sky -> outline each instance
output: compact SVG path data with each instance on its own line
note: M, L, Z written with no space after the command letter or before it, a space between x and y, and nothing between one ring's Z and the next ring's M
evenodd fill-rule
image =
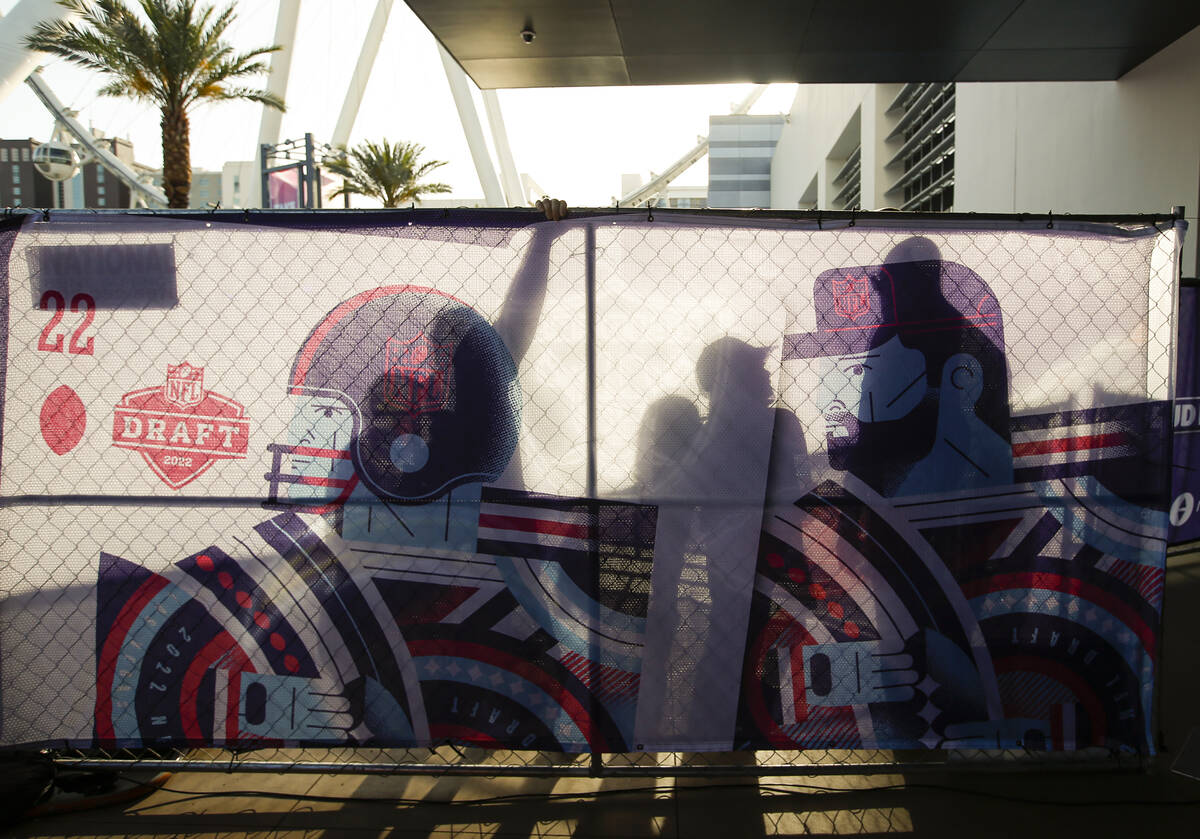
M751 91L752 84L723 85L502 90L498 94L517 171L530 174L547 193L567 200L573 206L611 206L619 192L621 174L661 172L693 146L699 136L707 134L709 115L724 114ZM432 35L403 2L396 2L349 142L384 138L421 143L427 159L448 161L430 176L453 187L450 197L469 199L483 196ZM321 143L332 133L375 0L303 0L280 139L300 138L307 130ZM162 165L158 114L151 108L128 100L98 98L99 76L52 57L45 65L44 77L55 94L98 132L131 138L138 162L155 167ZM252 160L259 127L260 107L252 104L225 103L197 108L191 119L192 166L218 170L226 160ZM54 121L23 84L0 107L0 136L49 139ZM228 37L236 48L246 49L272 43L277 5L273 0L240 0ZM773 84L750 112L761 114L787 113L795 94L796 85ZM674 182L683 186L707 183L707 163L704 159ZM0 0L0 12L7 13L18 0ZM481 121L487 120L477 91L477 108Z

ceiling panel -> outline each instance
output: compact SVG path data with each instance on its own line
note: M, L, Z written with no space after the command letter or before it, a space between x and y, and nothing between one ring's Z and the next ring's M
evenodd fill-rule
M724 54L702 53L627 55L625 61L631 83L637 85L732 83L737 82L767 83L774 81L790 81L794 76L795 53L791 52L777 53L744 53Z
M796 61L793 81L808 83L877 83L905 82L918 78L924 81L942 81L952 79L974 54L966 51L941 50L860 50L835 50L805 51Z
M1073 80L1090 81L1110 80L1118 77L1140 62L1134 58L1135 51L1131 49L1078 49L1060 50L1033 49L1029 50L986 50L976 53L955 79L962 82L983 81L1039 81L1069 78Z
M819 0L802 46L805 51L843 49L855 52L870 50L893 52L908 50L974 50L982 46L1018 5L1021 0L992 0L982 3L969 0L921 0L917 2L880 2L876 0Z
M665 53L680 55L714 54L795 53L804 39L815 0L766 0L762 2L732 3L727 0L663 0L656 2L641 0L613 0L611 6L626 56L656 56Z
M525 87L625 86L633 83L626 69L626 63L620 56L580 56L572 57L472 59L460 62L464 70L481 89ZM519 85L510 84L515 77L526 83Z
M987 47L993 49L1050 49L1073 48L1111 49L1137 47L1157 51L1200 23L1200 3L1195 0L1159 0L1155 2L1132 2L1128 0L1024 0L988 42Z
M1200 24L1200 0L765 0L407 0L408 4L481 88L737 82L800 82L804 83L1040 80L1049 81L1115 79ZM532 44L523 43L519 32L529 23L537 34Z

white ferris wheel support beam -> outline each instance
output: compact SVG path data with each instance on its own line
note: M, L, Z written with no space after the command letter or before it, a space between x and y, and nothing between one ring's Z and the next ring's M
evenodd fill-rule
M485 111L491 131L500 170L500 176L507 204L511 206L526 205L528 200L515 166L496 89L481 90Z
M279 0L279 5L273 43L280 45L281 49L271 54L266 90L286 100L286 96L294 47L301 0ZM253 156L260 172L262 167L262 146L279 144L283 112L264 104L261 108L260 129ZM261 193L261 179L255 176L251 181L251 206L263 206L263 197Z
M24 42L33 32L37 24L70 17L72 13L53 0L20 0L11 10L7 16L0 15L0 104L48 57L43 53L28 50Z
M286 100L301 0L280 0L273 43L281 46L281 49L271 54L266 91ZM275 145L279 142L281 129L282 111L263 105L257 150L263 144Z
M126 164L113 155L111 151L103 145L72 115L50 89L38 72L32 72L25 80L38 98L58 122L108 171L127 185L135 196L146 201L149 206L167 206L167 200L163 191L139 181L137 174Z
M332 146L339 148L347 145L371 74L393 5L393 0L379 0L376 6L368 26L352 77L349 83L345 99L330 141Z
M438 48L446 75L458 112L471 155L483 190L486 204L492 207L508 206L486 145L478 115L465 72L439 43Z
M628 193L619 200L618 206L634 206L659 194L676 178L705 156L709 150L709 136L698 138L697 144L662 173L646 184ZM746 98L731 109L730 115L745 115L767 89L769 85L756 85Z

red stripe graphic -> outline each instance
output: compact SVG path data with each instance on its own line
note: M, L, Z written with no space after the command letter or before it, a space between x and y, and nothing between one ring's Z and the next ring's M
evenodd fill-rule
M559 536L583 539L589 539L592 530L586 525L580 525L554 521L481 513L479 517L479 523L480 527Z
M1162 593L1164 573L1163 569L1149 566L1142 566L1120 560L1114 560L1110 572L1114 577L1135 590L1150 604L1157 607Z
M993 577L967 583L962 586L963 594L970 599L996 591L1037 589L1056 591L1077 596L1105 610L1123 623L1138 636L1150 657L1154 660L1156 653L1156 638L1152 630L1131 607L1109 592L1075 578L1040 572L998 574Z
M315 457L327 459L338 459L349 460L351 456L347 450L301 446L288 446L285 453L294 456L298 455L302 456Z
M199 688L205 674L212 666L237 646L236 642L229 633L222 631L206 644L188 666L181 682L181 692L179 700L180 717L185 736L189 742L201 745L204 741L197 714L196 701ZM217 738L219 730L214 719L213 736ZM220 713L219 709L214 708L214 714Z
M343 479L313 476L302 476L295 476L294 483L307 486L323 487L327 488L332 487L343 488L348 483L347 479Z
M778 650L777 655L789 654L789 662L792 681L793 706L795 718L798 723L806 720L809 715L809 708L806 697L806 682L804 668L803 645L792 646L786 653L782 648Z
M97 676L95 716L97 735L102 744L115 739L112 715L112 693L116 664L125 638L131 626L146 604L168 584L165 578L154 576L144 582L122 608L108 634L100 652L97 668Z
M599 699L606 701L632 697L636 693L640 675L604 665L598 665L573 651L562 654L561 662L574 675ZM594 685L591 677L593 673L599 674Z
M552 698L565 711L585 737L589 746L598 751L608 751L607 743L594 724L586 707L559 682L554 677L527 661L494 648L470 642L449 640L411 640L408 645L411 657L439 656L456 657L478 661L493 665L522 677L535 685Z
M446 723L430 724L430 735L435 740L445 739L497 748L502 745L497 739L467 726Z
M1103 448L1113 446L1125 445L1128 441L1126 436L1121 433L1104 434L1070 437L1026 442L1013 444L1012 450L1015 457Z
M794 743L799 748L857 748L860 744L857 723L852 709L845 707L816 707L809 710L808 718L796 727Z
M1022 671L1040 674L1053 679L1070 691L1085 711L1092 726L1091 730L1092 740L1086 745L1101 745L1105 744L1106 720L1102 704L1095 692L1080 675L1058 662L1033 656L1015 655L996 660L992 662L997 676Z

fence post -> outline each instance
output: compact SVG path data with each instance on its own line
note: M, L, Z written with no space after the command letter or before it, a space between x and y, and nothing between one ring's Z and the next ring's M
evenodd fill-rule
M599 511L597 477L596 393L597 387L596 344L596 302L595 298L596 266L595 225L589 223L585 227L585 267L586 332L587 428L586 496L588 500L589 540L589 560L591 568L593 589L593 624L598 618L599 600L601 585L599 542ZM594 645L590 651L589 694L592 698L591 714L593 721L599 718L598 703L595 698L600 678L599 663L599 650ZM603 774L604 766L602 755L593 749L590 761L590 775L598 777Z

